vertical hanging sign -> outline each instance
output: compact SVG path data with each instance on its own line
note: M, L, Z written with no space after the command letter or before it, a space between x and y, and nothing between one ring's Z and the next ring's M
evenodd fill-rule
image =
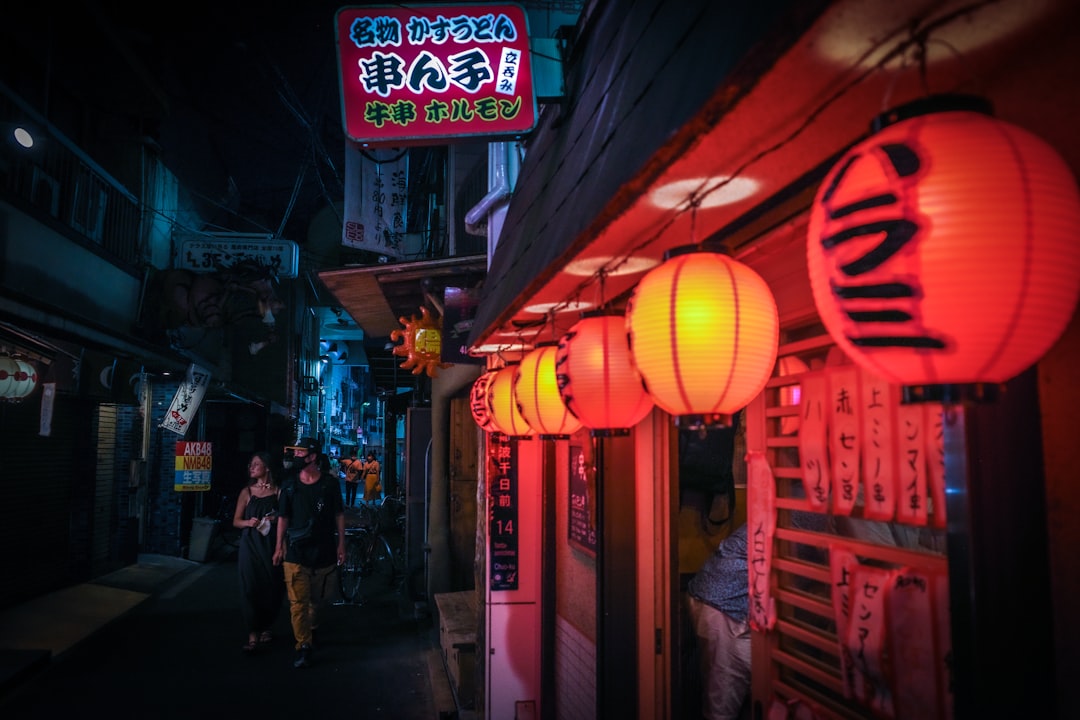
M344 7L337 14L337 44L344 128L347 138L355 143L393 145L429 143L438 138L478 136L516 136L532 130L538 118L532 75L527 20L524 9L519 5L475 3L459 5L433 4Z
M488 515L489 581L491 591L514 590L518 589L518 540L517 527L518 513L516 451L515 444L501 433L487 433Z
M188 369L186 377L180 384L168 411L159 427L184 436L194 415L197 411L205 394L210 378L210 372L192 363Z
M369 151L345 146L345 187L342 241L345 246L374 252L397 259L403 255L403 241L406 228L408 176L408 153L404 151Z
M595 558L597 547L597 530L595 520L595 470L592 466L591 457L587 458L583 446L570 446L568 521L568 540L570 545Z

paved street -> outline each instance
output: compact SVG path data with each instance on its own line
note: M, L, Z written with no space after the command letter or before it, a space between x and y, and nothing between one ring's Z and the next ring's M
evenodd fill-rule
M132 611L91 635L0 699L0 715L6 719L99 716L142 719L242 717L255 718L393 718L397 720L425 720L453 716L454 705L445 676L431 616L397 594L384 592L357 605L330 605L320 626L312 668L294 669L292 640L285 603L276 624L274 641L251 657L240 650L246 638L238 608L235 555L184 570ZM124 575L118 574L94 582L124 586Z

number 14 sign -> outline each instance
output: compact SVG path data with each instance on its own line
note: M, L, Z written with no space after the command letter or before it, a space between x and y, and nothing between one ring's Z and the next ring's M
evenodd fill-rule
M488 539L490 578L490 589L494 591L503 590L516 590L518 586L518 544L517 521L518 509L517 492L516 447L502 433L489 433L487 439L487 476L489 480L488 497Z

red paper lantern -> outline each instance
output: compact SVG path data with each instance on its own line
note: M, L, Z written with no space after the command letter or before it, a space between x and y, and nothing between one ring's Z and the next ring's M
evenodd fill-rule
M778 348L779 321L775 300L766 282L754 270L723 253L688 246L670 251L668 260L645 275L635 288L627 312L627 325L634 362L657 406L676 416L729 416L748 404L762 390L772 373Z
M581 422L569 411L560 394L556 373L556 343L539 346L525 355L520 364L516 378L515 393L521 413L530 426L539 433L542 439L565 439L581 427Z
M495 371L486 371L475 380L470 390L470 411L474 420L481 429L487 432L495 431L490 411L488 399L488 389L495 375Z
M493 428L510 437L524 437L535 435L536 431L531 427L522 414L514 394L515 376L519 366L515 363L509 364L496 371L487 391L489 407Z
M556 357L557 379L563 401L578 420L595 435L624 435L650 412L654 404L633 364L627 340L624 315L620 314L588 315L577 323L560 339Z
M815 303L828 333L853 361L889 382L910 386L1003 383L1038 361L1059 338L1072 316L1080 291L1080 193L1069 167L1047 143L1022 129L988 116L988 106L964 97L940 99L904 107L875 123L882 128L848 152L826 177L813 204L808 231L808 268Z

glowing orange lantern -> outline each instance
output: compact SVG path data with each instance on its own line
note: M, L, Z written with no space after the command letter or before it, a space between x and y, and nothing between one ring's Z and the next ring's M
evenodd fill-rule
M578 321L559 342L556 358L557 378L563 401L578 420L595 435L624 435L650 412L654 404L633 364L627 340L624 315L620 314L590 314Z
M24 398L31 394L36 388L38 377L36 369L31 363L18 357L3 355L0 359L0 399L16 401Z
M627 312L627 325L634 362L657 406L676 416L729 416L748 404L762 390L772 373L778 348L779 319L775 301L767 284L755 271L725 254L689 246L671 251L665 262L645 275L634 290Z
M516 377L515 394L521 413L531 427L539 433L542 439L555 439L566 438L581 427L581 422L569 411L560 394L556 374L557 344L551 343L538 347L526 354L520 363Z
M828 333L853 361L889 382L911 386L942 386L1006 382L1039 360L1060 337L1072 315L1080 292L1080 245L1075 234L1080 224L1080 194L1070 169L1050 146L1025 130L990 117L988 104L969 98L937 98L935 103L911 104L875 121L876 133L850 150L825 178L812 207L808 233L808 269L815 302Z
M515 377L518 367L517 363L509 364L495 372L487 390L489 410L494 429L508 436L515 437L525 437L536 434L522 414L514 396L514 389Z
M481 429L487 432L495 431L489 407L488 389L495 375L495 371L487 371L480 375L474 382L470 390L470 411L474 420Z

